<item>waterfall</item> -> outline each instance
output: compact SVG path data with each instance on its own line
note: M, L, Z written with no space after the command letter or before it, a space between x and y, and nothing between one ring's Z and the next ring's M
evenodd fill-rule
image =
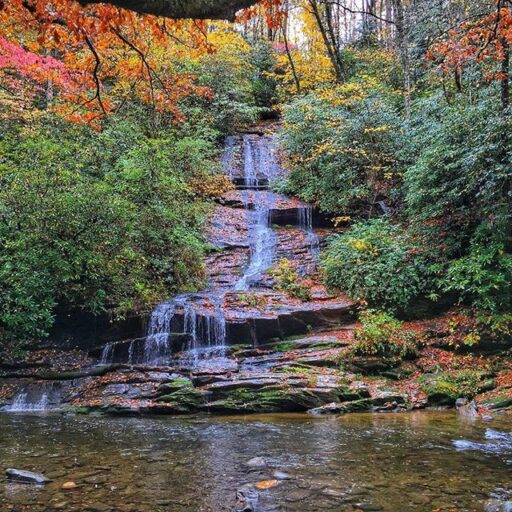
M109 365L113 363L114 348L115 344L116 343L110 342L109 341L104 347L101 354L99 364L102 365Z
M153 311L150 318L149 327L144 346L142 364L165 364L171 356L171 348L169 343L171 330L171 325L176 309L176 303L173 301L159 304Z
M274 259L277 240L274 230L270 227L270 223L269 219L270 215L271 203L261 201L257 201L255 210L252 215L254 219L249 231L250 249L250 259L249 264L241 277L235 285L235 290L243 291L248 289L263 273L271 267Z
M16 396L11 405L7 406L4 410L7 412L27 412L32 411L36 412L40 411L44 411L48 409L48 395L45 393L42 394L39 400L35 402L31 402L29 399L29 395L25 392L21 392Z
M254 189L258 187L257 166L258 161L259 163L259 151L257 152L253 143L249 137L244 137L244 149L243 153L244 159L244 184L247 189Z
M227 341L223 291L207 290L199 294L182 294L155 307L151 315L143 347L139 346L136 340L129 344L128 349L118 350L113 342L104 347L100 361L102 365L122 358L130 364L169 365L174 352L182 351L178 362L197 367L204 361L225 357ZM258 285L267 270L271 268L275 258L278 236L271 226L270 214L280 196L264 189L283 173L276 157L277 153L275 137L250 134L239 137L227 137L222 157L224 172L236 182L242 191L249 221L248 238L250 250L250 257L243 274L234 285L235 290L247 290ZM318 247L318 239L312 230L312 210L310 206L299 210L298 224L306 232L313 253ZM181 346L173 347L171 342L173 333L185 335L180 340ZM240 153L244 156L240 166L234 157Z
M220 298L212 295L210 298L214 304L214 314L198 314L196 307L192 302L181 301L180 305L183 309L184 313L184 332L189 335L189 340L186 347L185 355L181 359L182 364L194 367L199 366L202 359L206 359L214 357L224 357L226 352L226 321Z
M275 179L280 172L280 168L275 158L275 149L273 145L273 138L259 137L255 139L247 135L244 139L244 182L245 188L253 190L254 212L247 212L252 221L249 228L250 258L249 263L242 276L235 284L235 290L241 291L248 290L272 265L274 259L277 242L277 237L270 225L270 212L273 206L274 197L272 194L260 193L256 190L262 181L270 183ZM247 198L246 204L250 203Z

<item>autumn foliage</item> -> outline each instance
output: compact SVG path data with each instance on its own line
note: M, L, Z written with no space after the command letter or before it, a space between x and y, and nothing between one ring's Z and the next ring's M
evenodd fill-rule
M0 26L2 30L0 41L0 71L3 85L9 92L26 100L42 94L53 108L71 121L94 123L108 113L116 111L127 99L136 99L152 105L156 109L170 112L178 121L182 116L176 104L180 98L193 94L208 96L211 91L196 84L194 75L177 69L175 62L185 50L190 55L208 52L209 48L205 33L205 22L164 20L153 16L140 16L130 11L107 5L84 6L69 0L35 0L31 1L7 0L0 9ZM58 101L54 100L58 91Z
M449 73L454 71L459 78L467 64L472 62L481 66L485 75L488 80L501 80L508 79L508 71L495 65L499 63L505 63L508 68L509 53L512 42L512 8L507 0L496 0L496 9L486 16L465 22L448 31L447 36L442 40L430 48L427 56L429 60L436 62L443 71Z

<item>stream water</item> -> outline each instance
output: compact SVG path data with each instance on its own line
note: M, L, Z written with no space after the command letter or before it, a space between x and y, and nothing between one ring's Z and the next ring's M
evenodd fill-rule
M386 415L354 414L339 417L321 418L299 415L279 415L227 417L155 418L148 419L53 415L0 415L0 457L2 473L8 467L44 472L53 481L42 488L0 481L0 510L55 511L110 510L140 512L172 511L176 512L233 511L236 491L245 485L277 477L282 479L277 486L259 493L255 511L401 511L482 511L490 498L506 500L512 488L512 453L510 420L500 418L487 422L465 422L449 411ZM263 457L268 467L252 468L246 463L255 457ZM79 486L73 491L61 491L61 485L69 480Z

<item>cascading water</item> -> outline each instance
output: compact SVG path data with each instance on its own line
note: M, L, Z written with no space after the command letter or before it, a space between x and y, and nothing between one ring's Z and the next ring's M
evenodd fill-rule
M176 308L176 303L172 301L159 304L153 311L151 315L148 329L148 333L145 340L142 364L167 364L171 355L170 339L172 322Z
M56 407L60 404L61 393L60 384L52 382L38 382L25 385L13 398L10 404L5 406L1 409L4 412L43 412Z
M306 205L298 209L298 217L297 221L298 225L306 234L306 239L307 239L313 262L318 261L320 254L320 244L319 239L313 229L312 216L313 218L313 209L311 205Z
M244 184L247 206L249 202L248 197L250 193L255 210L247 213L252 220L249 232L250 249L251 254L249 263L244 273L235 285L235 290L242 291L249 289L253 284L257 283L259 277L272 266L276 250L277 237L270 225L270 212L273 206L274 195L257 190L262 182L269 184L277 177L280 169L275 157L275 150L273 138L265 137L259 137L255 140L252 136L244 137Z
M39 400L35 402L30 402L28 393L24 392L17 394L11 405L7 406L4 410L10 412L27 412L31 411L36 412L43 411L47 410L48 406L48 397L46 393L42 394Z

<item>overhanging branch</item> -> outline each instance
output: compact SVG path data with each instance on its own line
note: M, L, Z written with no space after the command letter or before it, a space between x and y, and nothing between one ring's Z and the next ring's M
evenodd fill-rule
M236 12L240 10L251 6L258 2L255 0L103 0L79 0L83 5L99 3L107 3L131 10L143 14L150 14L178 19L219 19L234 20Z

